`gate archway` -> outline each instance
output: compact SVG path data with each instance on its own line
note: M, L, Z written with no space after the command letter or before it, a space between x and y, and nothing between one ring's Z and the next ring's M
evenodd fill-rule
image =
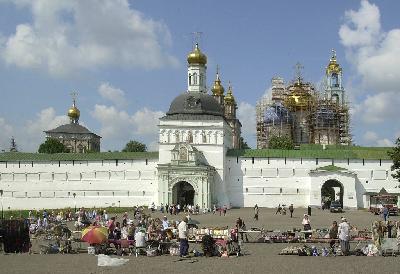
M185 181L180 181L173 186L172 191L172 201L174 204L187 205L194 205L195 190L194 189L192 185Z
M324 204L326 208L327 207L329 208L331 202L334 201L339 201L342 207L343 207L343 196L344 190L343 186L339 181L332 179L327 181L322 185L321 190L321 204Z

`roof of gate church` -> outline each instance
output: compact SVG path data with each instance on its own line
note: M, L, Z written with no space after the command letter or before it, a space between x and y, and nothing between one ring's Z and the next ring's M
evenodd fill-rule
M197 118L195 116L199 116L198 119L208 119L206 120L214 119L218 119L219 117L223 117L223 111L221 107L215 99L215 98L208 94L202 93L193 93L185 92L175 98L172 102L165 118L167 119L172 118L168 116L173 116L180 115L181 118Z
M68 123L70 124L65 124L58 127L57 128L46 131L44 132L49 133L58 133L77 134L92 134L97 136L97 135L93 133L85 127L79 124L75 123Z

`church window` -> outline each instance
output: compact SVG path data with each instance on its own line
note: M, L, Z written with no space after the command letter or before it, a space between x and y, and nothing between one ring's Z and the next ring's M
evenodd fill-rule
M179 141L179 132L177 131L176 130L175 135L176 143L180 142Z
M201 86L203 83L203 76L201 73L199 76L199 82Z
M205 132L202 132L202 141L203 143L207 143L207 140Z
M192 85L192 76L193 75L189 74L189 85Z

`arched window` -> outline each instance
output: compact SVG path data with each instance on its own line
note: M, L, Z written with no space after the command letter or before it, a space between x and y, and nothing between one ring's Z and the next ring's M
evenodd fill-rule
M338 78L338 74L334 73L332 75L332 86L334 87L338 87L339 85Z
M202 135L202 143L207 143L207 140L205 132L203 130Z
M193 73L193 84L196 85L197 85L197 81L198 83L197 78L197 73Z
M175 138L177 144L180 140L179 137L179 133L177 130L175 133Z
M338 104L339 102L339 98L338 94L333 94L332 97L332 102Z
M192 76L193 75L189 74L189 85L192 85Z

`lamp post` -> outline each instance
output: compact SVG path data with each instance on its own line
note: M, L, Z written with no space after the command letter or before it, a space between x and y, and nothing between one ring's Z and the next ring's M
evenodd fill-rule
M4 219L4 215L3 204L3 191L1 188L0 192L1 198L1 219Z
M73 193L74 201L74 206L75 210L74 211L74 215L76 215L76 201L75 196L76 198L76 193Z

